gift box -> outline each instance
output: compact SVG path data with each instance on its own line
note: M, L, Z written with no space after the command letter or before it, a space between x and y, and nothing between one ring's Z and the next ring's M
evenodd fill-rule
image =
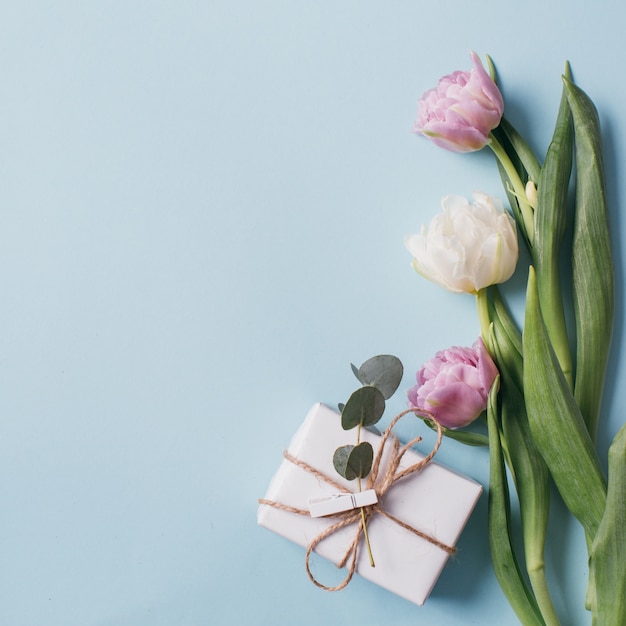
M284 459L272 480L258 510L258 524L304 547L314 546L314 552L340 566L353 558L357 574L418 605L423 605L447 561L482 491L481 485L434 462L428 462L420 469L394 482L381 496L374 510L370 508L366 526L376 567L371 567L363 535L359 532L358 509L347 513L318 517L310 516L310 502L332 502L339 495L358 491L357 481L344 480L333 468L333 452L340 446L353 443L354 434L342 429L340 415L324 405L318 404L311 409L302 425L293 438ZM380 480L384 480L386 470L398 448L387 442L381 449L382 437L363 428L360 440L371 442L375 452L381 450ZM396 474L424 460L423 456L410 449L401 458ZM349 515L352 523L341 524ZM325 586L312 578L319 586Z

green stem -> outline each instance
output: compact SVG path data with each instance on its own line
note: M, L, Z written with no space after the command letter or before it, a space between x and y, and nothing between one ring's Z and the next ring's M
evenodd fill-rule
M375 563L372 552L367 527L366 521L365 512L363 507L360 508L361 518L361 522L362 526L367 550L370 564L371 567L375 567ZM361 425L359 422L357 429L357 445L360 444ZM362 491L361 479L359 476L357 479L359 492Z
M374 561L368 534L364 509L362 506L360 510L361 514L361 521L363 529L366 546L367 548L370 565L371 567L375 567L375 563Z
M518 201L523 229L531 246L532 246L534 238L534 217L533 210L527 200L525 187L512 161L502 146L491 132L489 146L504 169L513 187L514 193Z
M544 564L528 568L529 578L533 592L543 618L547 626L560 626L560 621L554 607L548 587L546 578Z
M489 310L489 302L487 292L487 288L483 288L476 293L478 314L481 336L485 345L492 356L493 356L493 346L490 345L491 341L489 329L491 324Z

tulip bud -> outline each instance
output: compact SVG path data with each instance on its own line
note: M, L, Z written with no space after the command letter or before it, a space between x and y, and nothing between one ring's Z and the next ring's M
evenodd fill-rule
M502 117L504 108L502 95L495 83L484 69L478 56L472 52L471 57L474 67L469 72L457 71L440 79L437 87L425 93L418 104L418 118L413 131L426 136L439 146L455 152L469 152L479 150L489 143L489 132L498 126Z
M536 207L537 203L537 189L535 184L532 180L528 180L525 186L525 190L526 196L528 202L531 207Z

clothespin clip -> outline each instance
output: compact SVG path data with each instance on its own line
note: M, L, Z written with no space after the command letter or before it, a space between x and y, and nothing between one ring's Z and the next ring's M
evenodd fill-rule
M328 496L309 499L309 508L311 517L322 517L378 503L376 491L372 489L361 491L362 492L333 494Z

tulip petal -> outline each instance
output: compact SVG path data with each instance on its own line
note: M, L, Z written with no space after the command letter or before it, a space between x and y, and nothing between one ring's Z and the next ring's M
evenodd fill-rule
M454 429L468 425L482 413L485 403L482 395L463 383L455 383L446 386L445 390L439 389L433 392L424 403L424 407L434 413L441 424L449 428Z

